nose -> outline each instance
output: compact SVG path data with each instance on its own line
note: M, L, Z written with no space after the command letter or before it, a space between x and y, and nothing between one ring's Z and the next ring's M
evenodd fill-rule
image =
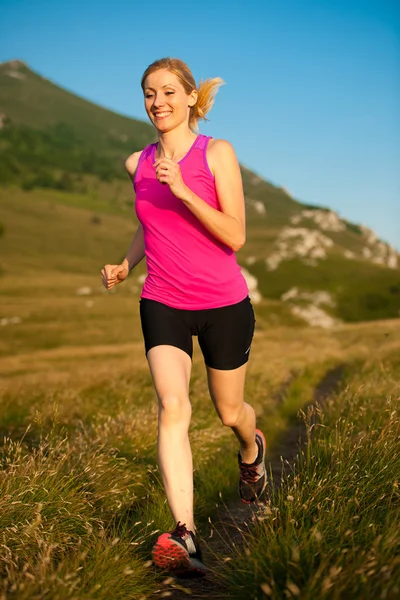
M153 101L153 106L154 108L158 108L164 105L164 100L162 96L160 95L155 95L154 102Z

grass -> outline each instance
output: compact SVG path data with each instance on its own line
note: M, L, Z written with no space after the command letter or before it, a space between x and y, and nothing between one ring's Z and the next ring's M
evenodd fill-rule
M102 298L114 302L114 311L105 303L97 316L107 323L101 333L102 346L89 339L75 315L78 305L70 304L70 316L49 309L48 320L55 332L62 331L67 319L70 341L45 350L25 321L19 324L24 342L19 350L4 356L0 370L0 418L3 443L1 458L0 495L1 574L3 599L54 598L146 598L161 597L176 588L177 583L156 572L149 564L151 546L160 530L169 530L173 524L165 500L156 463L157 414L155 397L144 358L137 313L127 304L123 312L119 310L125 294L119 292ZM342 361L364 363L373 347L381 353L398 351L399 325L391 322L392 336L386 336L388 322L361 326L349 325L335 332L321 332L318 336L310 329L276 327L256 332L248 374L246 394L257 412L259 424L266 433L270 450L291 424L299 408L312 400L313 391L325 372ZM236 463L237 442L231 432L220 424L209 399L201 356L196 348L191 383L193 418L190 432L195 466L195 509L199 532L207 538L210 518L214 523L223 505L236 497L237 468ZM287 510L297 510L298 504L287 502L279 492L274 504L285 516L277 532L288 531L288 545L295 535ZM236 577L246 572L245 586L252 585L251 573L264 576L255 586L271 582L264 574L264 558L257 565L238 562ZM137 341L116 340L113 331L123 331L129 309L132 329L139 336ZM373 389L377 380L366 370L361 376ZM240 593L243 582L238 578L229 594ZM290 479L285 494L295 497L292 487L299 484ZM326 463L334 445L334 438L324 450ZM36 298L44 307L50 303L44 294ZM333 491L325 481L325 496L331 498ZM302 576L306 580L313 569L310 565ZM79 334L85 339L85 345L76 345ZM228 590L229 577L220 584ZM326 476L327 467L325 463L320 476ZM263 555L267 550L260 544L259 553ZM326 564L331 564L332 556L327 554ZM269 548L271 531L266 529ZM292 578L293 585L300 585L298 579ZM263 539L257 529L255 539Z
M142 264L116 292L105 293L100 284L100 269L108 260L119 260L131 241L135 223L121 208L99 200L114 189L106 185L88 197L50 191L3 190L1 252L0 421L1 456L0 487L0 600L151 599L174 594L180 584L155 571L149 563L151 548L159 532L173 526L158 473L156 455L157 421L156 400L144 355L138 308ZM314 451L301 457L296 472L285 477L281 491L277 489L241 550L227 546L229 561L211 563L211 588L207 597L242 598L243 586L256 598L270 594L286 598L300 590L304 597L353 593L390 598L395 589L398 564L391 557L396 546L394 497L388 491L394 480L390 470L396 468L396 440L385 400L390 394L396 403L399 366L392 357L400 352L400 325L397 319L343 325L331 331L305 328L291 315L288 308L274 297L256 306L257 326L248 370L246 396L255 408L259 425L266 434L271 461L294 424L298 410L314 400L316 388L329 370L346 363L349 388L325 406L324 427L317 427L309 447ZM202 356L195 348L190 392L194 412L190 431L195 469L195 514L200 534L213 553L209 522L216 523L225 505L237 502L237 442L231 431L220 424L209 398ZM370 559L370 554L358 559L366 550L380 554L374 573L359 571ZM372 516L354 512L358 504L346 502L351 493ZM279 284L271 275L269 292L273 297ZM354 464L354 481L346 475L349 463ZM369 473L377 478L365 478L365 464ZM88 295L78 291L89 286ZM386 460L389 468L379 470Z
M307 445L299 456L294 470L287 468L280 489L272 489L269 501L256 516L252 532L244 540L246 550L234 553L234 559L222 570L221 579L228 587L229 598L244 598L245 589L248 598L363 598L397 598L400 591L399 524L400 423L399 418L399 387L400 361L390 352L376 361L357 362L349 369L347 388L335 397L331 397L324 408L311 408L303 416L307 426Z

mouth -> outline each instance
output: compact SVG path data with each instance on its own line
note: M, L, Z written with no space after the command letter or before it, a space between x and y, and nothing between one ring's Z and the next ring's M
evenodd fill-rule
M153 113L154 118L157 120L161 120L166 118L171 115L171 111L165 111L161 112Z

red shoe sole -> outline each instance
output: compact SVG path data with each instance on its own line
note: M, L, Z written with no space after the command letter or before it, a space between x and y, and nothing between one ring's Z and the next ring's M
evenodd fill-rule
M162 569L170 571L175 575L181 578L189 578L204 577L207 571L201 561L190 557L187 551L177 542L170 538L168 532L160 536L153 548L152 555L153 561L156 566Z
M153 561L156 566L163 569L178 571L189 569L190 564L190 557L187 551L182 546L182 545L170 538L169 534L165 533L158 538L152 552Z

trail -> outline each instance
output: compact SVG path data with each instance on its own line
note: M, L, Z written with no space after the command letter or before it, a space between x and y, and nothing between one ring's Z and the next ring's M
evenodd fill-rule
M206 578L194 580L182 580L171 582L170 586L165 586L159 597L168 597L174 600L188 599L227 600L227 592L221 588L216 579L216 575L219 567L224 560L229 560L233 547L240 547L243 543L246 532L251 525L253 516L258 510L258 504L246 505L237 498L228 503L218 514L216 520L209 526L209 538L202 537L202 548L204 560L209 572ZM296 417L269 450L267 461L267 469L272 475L274 485L279 486L282 472L282 462L293 464L301 443L306 439L306 427L304 422ZM345 371L345 365L341 364L326 372L314 389L312 402L304 407L318 404L322 406L328 397L338 390ZM274 395L277 403L283 402L288 388L294 376L285 382ZM170 595L164 596L168 590Z

